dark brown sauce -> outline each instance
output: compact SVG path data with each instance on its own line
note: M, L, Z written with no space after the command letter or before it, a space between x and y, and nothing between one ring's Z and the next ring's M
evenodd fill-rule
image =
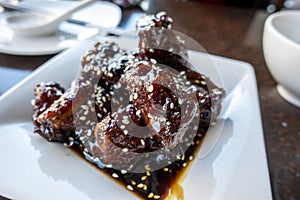
M175 199L183 199L183 191L179 183L184 179L186 172L189 168L196 157L203 141L206 130L201 134L196 135L194 139L194 143L186 150L185 155L183 159L177 160L169 165L161 169L155 171L151 171L143 173L130 173L128 172L124 174L120 171L115 169L109 168L105 168L101 169L94 163L88 161L83 154L81 149L79 145L73 145L70 149L83 159L116 182L141 199ZM115 173L118 177L116 178Z

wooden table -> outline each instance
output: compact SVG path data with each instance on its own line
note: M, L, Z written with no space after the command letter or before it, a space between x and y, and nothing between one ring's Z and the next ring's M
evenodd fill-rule
M191 37L201 44L209 53L240 60L248 62L253 65L256 75L258 86L266 147L272 190L273 198L278 200L282 199L295 200L300 199L300 109L288 103L280 97L275 88L276 83L270 74L265 63L262 51L262 32L264 21L268 15L264 10L259 10L210 5L195 2L191 2L168 0L150 0L148 13L154 13L163 10L167 11L173 18L175 22L174 29L179 31ZM33 70L53 56L17 56L0 54L0 66L21 69ZM125 11L127 16L141 10L133 9ZM5 84L0 81L0 84Z

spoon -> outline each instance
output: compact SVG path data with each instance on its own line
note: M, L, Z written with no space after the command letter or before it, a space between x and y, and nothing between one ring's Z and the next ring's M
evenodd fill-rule
M81 1L72 7L62 14L60 15L54 15L39 13L32 12L20 13L8 16L6 19L7 26L11 29L13 30L16 35L25 36L40 36L49 35L55 33L59 24L64 21L68 19L73 13L82 8L90 4L95 2L97 0L84 0L86 1Z

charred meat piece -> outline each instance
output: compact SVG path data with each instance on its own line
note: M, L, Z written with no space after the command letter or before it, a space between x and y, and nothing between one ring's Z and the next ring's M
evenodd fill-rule
M170 67L180 73L184 79L185 79L197 88L199 94L198 95L199 106L204 110L202 116L207 115L205 122L203 117L200 122L205 126L211 122L211 121L215 121L217 117L221 110L221 103L225 95L224 89L217 87L209 78L204 75L199 73L194 70L195 67L190 64L185 58L177 54L161 49L145 49L142 51L138 52L139 59L148 60L153 59L159 64L165 65Z
M36 119L36 124L38 124L39 131L35 131L40 134L49 140L49 141L66 142L68 141L69 137L73 135L75 130L75 126L73 121L72 104L72 100L74 97L74 91L69 89L68 91L63 94L60 98L52 103L50 107L40 114Z
M38 84L35 88L35 98L33 102L34 110L33 119L35 127L34 128L34 132L35 132L41 135L50 141L53 141L64 142L68 136L68 134L66 134L56 127L52 125L49 126L47 122L46 122L42 119L43 117L47 121L46 117L47 118L52 113L47 111L56 101L57 104L59 97L60 99L64 92L64 89L57 83L40 83L42 84ZM67 129L68 129L72 128L68 126Z
M145 153L163 149L167 152L164 159L170 160L168 152L176 147L175 155L181 155L185 152L183 146L188 146L186 142L191 142L191 139L183 140L187 137L186 133L188 132L190 138L194 138L197 133L198 127L195 121L199 122L199 116L201 111L197 95L201 91L197 87L189 82L179 73L174 70L164 68L157 66L155 60L145 61L136 62L131 65L128 65L120 81L126 88L129 94L129 105L125 108L106 117L102 122L98 123L97 128L95 129L93 141L86 146L88 153L95 159L97 158L105 164L119 165L130 162L136 163L139 160L135 160L136 153ZM208 129L209 122L205 125ZM180 144L185 143L185 145Z
M50 107L52 103L56 100L60 98L65 91L63 87L59 84L54 82L50 82L48 83L41 83L35 86L34 93L35 98L32 103L33 105L34 114L33 115L33 120L35 121L38 116L49 107Z
M177 32L171 30L173 21L174 20L164 12L160 12L154 15L149 15L142 17L137 21L136 28L139 38L139 50L148 49L161 49L172 52L181 56L187 59L187 49L185 45L185 42Z
M35 132L40 134L44 137L51 141L64 142L68 144L74 140L75 123L76 119L73 118L73 114L78 118L77 122L80 122L82 115L86 113L91 109L92 112L95 116L95 106L94 104L88 108L82 105L92 104L95 100L99 106L101 102L97 101L95 94L104 92L100 91L102 87L98 85L99 80L104 78L108 79L111 75L107 71L112 60L121 56L124 52L117 44L108 42L98 43L82 58L82 70L77 80L73 82L71 87L65 94L63 88L56 84L37 85L35 90L34 113ZM104 85L106 92L109 85ZM109 108L106 104L107 108L101 108L102 111ZM79 127L81 123L76 123Z

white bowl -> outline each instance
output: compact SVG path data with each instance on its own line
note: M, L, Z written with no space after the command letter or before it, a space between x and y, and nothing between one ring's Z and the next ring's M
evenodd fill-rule
M263 41L263 51L266 63L272 75L278 84L277 89L279 93L284 99L293 104L300 107L300 11L280 11L269 16L266 21L264 26Z

